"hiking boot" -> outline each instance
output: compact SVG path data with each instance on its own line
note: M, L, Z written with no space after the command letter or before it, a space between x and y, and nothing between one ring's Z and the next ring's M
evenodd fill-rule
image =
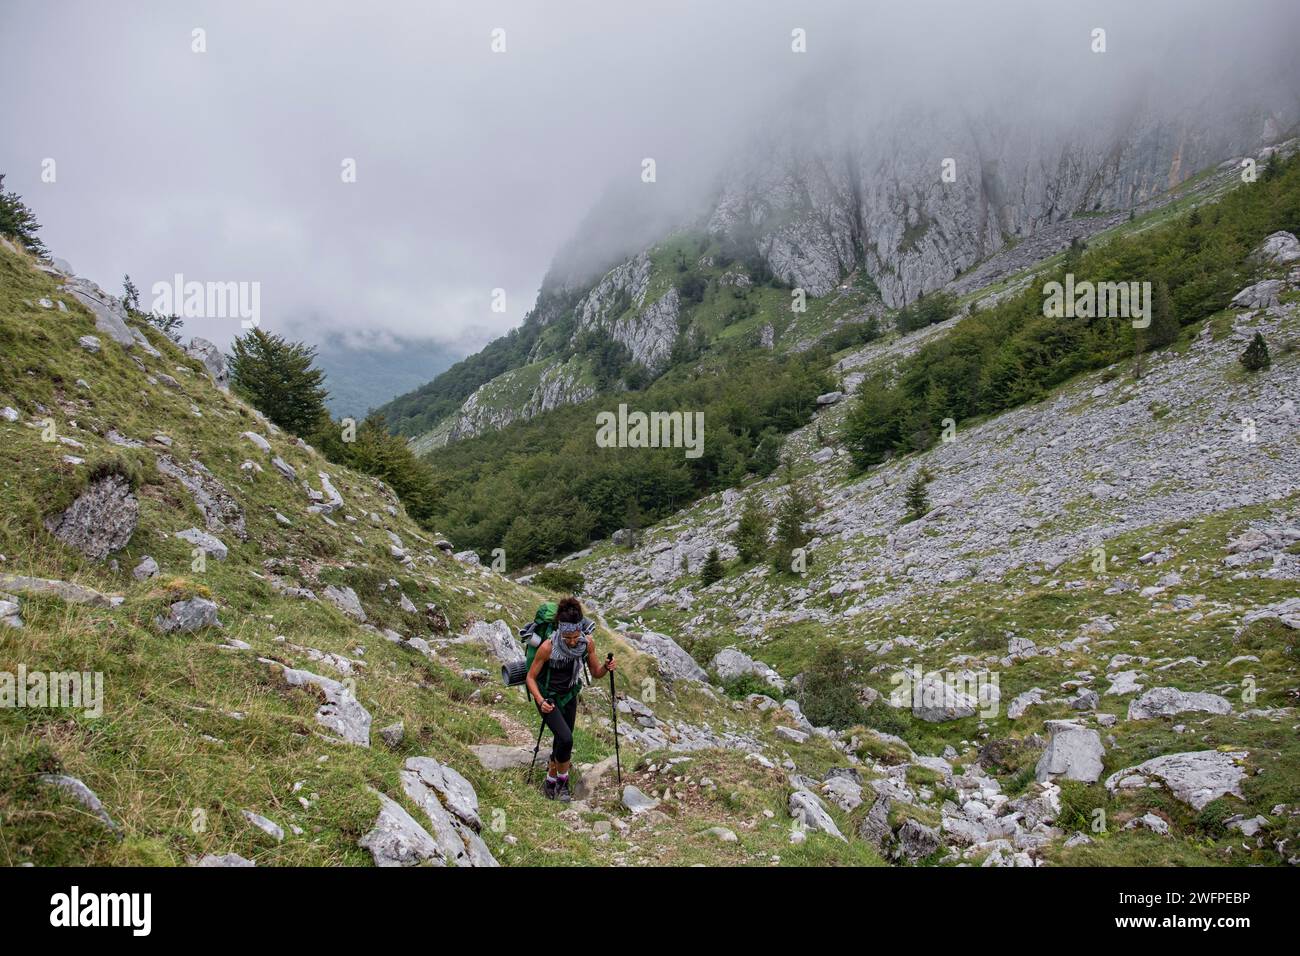
M544 781L544 795L547 800L554 800L557 798L559 787L558 781L548 779Z
M569 803L572 799L568 780L561 780L557 782L557 798L560 802Z

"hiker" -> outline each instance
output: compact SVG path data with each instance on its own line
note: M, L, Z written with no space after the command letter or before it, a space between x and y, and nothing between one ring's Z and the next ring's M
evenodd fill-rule
M579 677L583 661L587 663L594 680L616 669L614 661L603 662L598 659L594 639L594 628L584 628L584 611L579 601L571 596L560 600L556 610L557 627L553 635L539 645L526 677L527 688L554 738L544 790L546 798L570 801L569 773L578 700L582 685Z

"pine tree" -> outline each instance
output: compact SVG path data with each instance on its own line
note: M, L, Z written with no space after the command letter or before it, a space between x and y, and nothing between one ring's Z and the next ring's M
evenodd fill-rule
M1180 325L1173 312L1170 296L1167 284L1162 280L1155 283L1151 308L1151 321L1144 337L1147 349L1161 348L1171 344L1177 339L1180 329Z
M38 256L48 256L48 251L37 235L41 227L34 214L24 203L16 192L3 192L4 174L0 174L0 234L14 237L30 252Z
M629 497L627 501L624 524L627 531L626 546L629 550L634 550L638 545L643 519L636 497Z
M235 340L229 365L232 386L277 425L301 437L309 436L328 419L324 401L328 393L322 386L325 373L313 367L315 349L254 328L246 335Z
M709 552L701 571L701 583L705 588L723 578L725 574L725 569L716 545Z
M1271 366L1271 359L1267 345L1261 333L1257 332L1239 359L1244 368L1250 372L1258 372Z
M732 537L732 542L738 551L741 563L749 564L763 559L769 548L768 535L769 517L762 508L758 494L752 493L746 497L736 529Z
M929 479L927 472L922 468L916 473L906 489L905 494L907 521L917 520L925 515L931 509L926 488L926 484Z
M786 573L792 572L795 551L802 548L810 539L806 526L810 516L811 506L807 497L798 483L791 480L777 514L776 543L773 553L773 568L779 572Z

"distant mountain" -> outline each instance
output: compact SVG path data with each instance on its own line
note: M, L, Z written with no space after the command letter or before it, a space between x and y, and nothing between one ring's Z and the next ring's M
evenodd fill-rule
M327 404L332 415L359 417L439 375L464 355L454 346L427 340L386 338L359 342L336 335L317 346L317 366L326 372L326 386L330 394Z

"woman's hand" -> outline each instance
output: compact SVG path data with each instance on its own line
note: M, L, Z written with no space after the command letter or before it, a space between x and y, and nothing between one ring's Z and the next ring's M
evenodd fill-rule
M539 705L540 709L543 714L550 714L554 709L555 705L548 700L542 700Z
M608 672L614 671L616 668L616 662L611 658L605 663L605 671Z

